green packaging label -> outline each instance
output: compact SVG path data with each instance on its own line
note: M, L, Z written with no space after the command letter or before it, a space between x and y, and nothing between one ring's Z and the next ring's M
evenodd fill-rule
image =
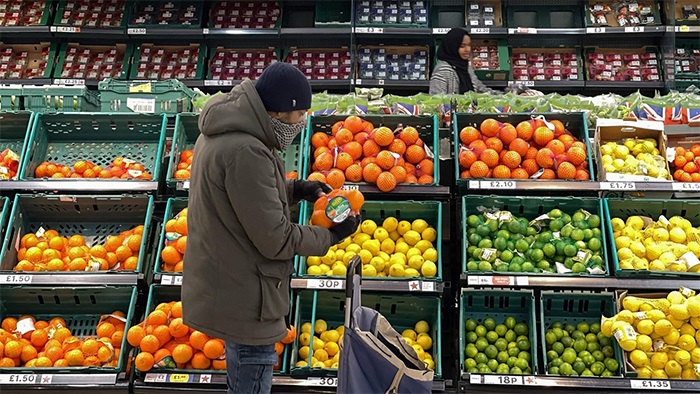
M348 200L344 197L340 196L336 196L329 201L325 209L326 216L334 223L339 223L343 221L350 215L351 211L351 206Z

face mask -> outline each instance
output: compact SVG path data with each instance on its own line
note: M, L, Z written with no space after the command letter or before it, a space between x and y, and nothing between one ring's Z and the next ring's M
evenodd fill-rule
M278 119L269 116L273 131L282 151L286 150L291 144L298 134L303 130L305 125L305 121L293 124L288 124L283 122Z

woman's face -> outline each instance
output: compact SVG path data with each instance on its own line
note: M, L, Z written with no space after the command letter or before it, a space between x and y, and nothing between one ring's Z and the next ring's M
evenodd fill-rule
M471 52L471 39L469 36L465 35L463 38L462 42L458 51L460 58L464 60L468 60L470 56Z

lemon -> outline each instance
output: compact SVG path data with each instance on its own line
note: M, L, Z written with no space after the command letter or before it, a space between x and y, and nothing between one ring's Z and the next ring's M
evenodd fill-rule
M654 332L654 322L650 319L645 319L640 321L639 321L636 326L637 331L639 334L648 335Z
M634 252L633 254L632 250L627 247L622 247L624 248L620 248L617 252L619 261L620 260L629 260L633 258L634 256Z
M669 233L666 229L662 228L657 228L653 230L653 234L652 236L654 241L659 242L665 241L669 240Z
M401 253L405 255L411 247L407 243L403 242L396 242L395 245L394 253Z
M436 249L433 248L429 248L423 252L423 258L427 261L431 261L435 263L437 262L438 258L438 254Z
M682 373L681 374L681 379L686 380L696 380L699 378L698 377L695 370L693 369L683 369Z
M664 264L668 264L676 261L676 257L674 253L670 251L666 251L661 254L658 259L659 260Z
M625 226L625 222L620 218L612 218L611 221L611 225L613 229L613 231L621 231Z
M406 265L408 261L408 258L403 254L396 253L396 254L391 255L390 259L389 260L389 264L395 264Z
M333 251L329 250L325 256L321 257L321 261L323 264L330 265L336 261L336 253Z
M417 337L417 333L415 330L411 329L407 329L402 332L402 337L410 339L414 341L415 341ZM415 325L418 326L418 323Z
M435 242L437 238L437 232L434 228L430 227L421 232L421 237L425 240L431 242Z
M669 233L670 240L673 242L680 243L685 243L687 237L685 231L681 228L679 227L675 227L677 228L672 228Z
M437 273L437 268L434 262L430 261L425 261L421 267L420 269L421 273L423 276L428 278L435 277Z
M381 243L377 240L368 240L364 242L363 242L361 246L361 248L370 252L373 256L377 256L380 251L381 245Z
M669 360L666 364L664 368L664 370L670 379L671 378L676 378L680 377L682 370L682 368L680 364L675 360Z
M382 251L381 250L378 254L378 256L382 258L386 262L388 262L390 259L390 255Z
M371 252L367 250L363 249L361 250L360 250L358 254L362 262L362 264L369 264L373 256Z
M666 316L667 320L671 323L674 328L679 329L681 328L685 321L676 319L675 318L671 316Z
M654 326L654 332L661 336L666 336L670 334L673 330L673 326L672 326L671 322L666 319L661 319L656 322Z
M690 355L691 353L691 361L696 364L700 363L700 348L696 347L696 348L691 350Z
M399 234L403 236L407 231L411 230L411 223L407 221L403 220L398 223L398 225L397 230Z
M691 356L689 352L685 350L680 350L676 352L674 356L674 360L678 362L681 366L685 365L690 362L691 358Z
M668 379L669 377L666 373L664 369L657 369L659 370L654 370L652 373L652 379Z
M321 264L321 257L317 256L308 256L306 262L308 267L309 266L317 266Z
M613 160L612 156L608 155L604 155L602 158L602 161L603 165L611 165L613 161Z
M663 369L665 365L668 361L668 354L664 352L655 352L652 356L650 362L651 367L654 369Z
M364 265L362 268L362 276L365 277L372 277L377 276L377 269L373 266L370 264L368 265Z
M633 270L634 268L633 259L628 259L624 260L621 260L620 263L620 268L626 270Z
M404 273L405 273L403 265L396 264L392 264L389 269L389 276L394 277L404 277Z
M328 328L328 326L325 320L319 319L315 322L314 327L314 332L319 335L323 332L325 332Z
M384 252L389 254L394 253L395 249L395 245L394 241L389 238L385 238L381 243L380 249Z
M647 317L655 323L659 321L660 320L665 318L665 314L662 311L654 309L646 312Z
M691 351L697 347L696 341L693 335L685 334L684 335L680 335L679 340L678 338L677 346L686 351Z
M397 230L398 226L398 220L394 217L388 217L383 221L382 226L386 231L390 233Z
M380 272L384 270L386 264L384 260L380 257L373 257L370 261L370 265L374 267L376 272Z
M309 352L310 350L309 346L303 346L299 349L298 354L300 358L305 360L308 359Z
M433 370L435 369L435 362L431 359L425 359L423 360L426 365L428 369Z
M642 258L636 258L634 259L633 260L633 266L635 270L647 270L649 269L648 262L646 259Z
M689 323L684 323L680 328L679 330L681 335L687 335L694 336L696 331Z
M388 238L389 238L389 233L383 228L379 227L378 229L377 227L373 234L373 238L381 242Z
M678 343L680 336L679 332L676 330L671 330L667 335L663 336L663 339L666 344L674 346Z
M389 238L393 240L395 242L402 237L401 236L397 231L391 231L393 232L389 232Z
M657 244L652 241L648 244L644 245L646 246L646 258L650 260L656 260L663 252L663 248L661 245Z
M319 267L321 266L311 266L307 268L307 275L314 276L318 276L323 274L322 269Z
M686 303L682 303L684 304L675 304L671 305L669 313L674 319L682 321L687 320L690 318Z
M371 235L362 232L352 237L353 241L353 243L359 245L363 245L364 242L369 240L371 239Z
M691 241L687 243L688 250L692 252L694 255L699 256L700 256L700 242L695 241Z
M601 331L605 337L612 337L613 333L612 329L613 327L613 320L611 319L606 319L602 321L601 327Z
M332 272L333 276L337 276L344 277L347 275L347 268L344 264L336 263L332 268Z
M330 356L332 357L339 353L339 346L337 343L333 342L327 342L324 347L325 352Z
M637 312L642 304L643 304L643 301L636 297L632 296L626 296L622 301L623 308L632 312Z
M642 379L647 379L651 378L653 372L651 368L647 367L642 367L644 368L638 368L636 369L637 373L637 378Z
M644 227L644 223L643 219L639 216L631 216L627 219L626 224L627 226L631 227L636 230L642 230Z
M418 270L413 268L405 268L404 273L404 277L409 278L421 276Z
M417 334L421 334L428 333L429 329L430 329L429 325L427 321L422 320L420 321L419 321L415 324L414 329Z
M631 312L627 310L624 310L619 312L616 316L617 323L618 322L625 322L630 324L634 323L635 319L635 315Z
M366 234L370 235L374 234L378 226L377 225L373 220L368 219L363 221L360 227L361 231Z
M329 356L328 353L323 349L325 348L321 348L314 351L314 356L319 362L323 362L327 361Z
M649 311L653 310L653 306L647 303L645 303L640 306L640 311L648 312ZM665 317L665 314L661 317L661 318Z
M645 257L646 255L646 249L643 243L638 241L633 241L630 245L630 250L638 257Z
M433 247L433 245L430 241L424 240L420 240L420 241L416 243L415 247L421 251L421 254L425 252L428 249Z
M650 361L648 357L644 351L636 349L630 353L629 357L632 364L637 368L645 367L650 365Z
M697 296L695 297L689 298L686 303L686 305L687 311L690 317L694 317L695 318L700 317L700 298L699 300Z
M653 271L664 271L666 270L666 266L664 263L657 259L658 260L653 260L649 265L649 269Z
M700 317L691 317L691 319L689 321L692 326L697 330L700 330Z
M615 239L616 248L619 250L623 248L629 248L630 245L632 241L629 237L622 235L624 236L620 236Z
M423 348L420 344L416 343L412 345L412 347L416 353L416 354L419 359L423 359L424 358L424 354L425 352Z
M417 233L419 232L412 230L410 230L403 234L403 237L407 244L412 245L410 246L415 246L421 239L420 233Z
M411 225L411 229L416 232L421 233L429 227L428 223L425 220L421 219L417 219L413 221Z
M416 343L419 345L425 350L427 350L431 348L433 342L430 336L426 333L421 333L417 335Z
M340 261L342 261L344 256L345 256L346 251L342 249L339 249L335 251L335 257L333 262ZM332 263L330 264L325 264L327 265L331 265L332 267Z
M347 266L349 262L353 257L357 255L357 253L355 252L350 251L346 251L343 256L341 262L346 266Z
M420 255L416 255L409 257L408 261L408 265L409 267L417 270L420 269L424 262L425 261L421 255L419 254Z
M311 338L310 333L306 332L302 332L299 336L299 344L303 346L307 346L307 348L310 344Z
M637 338L636 348L641 351L646 352L647 352L651 351L652 345L652 339L647 335L638 335Z

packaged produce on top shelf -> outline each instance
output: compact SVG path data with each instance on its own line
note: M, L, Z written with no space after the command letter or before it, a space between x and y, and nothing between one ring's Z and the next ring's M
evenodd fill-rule
M494 45L490 45L486 46L472 46L472 56L471 65L476 70L493 70L501 68L500 67L498 50L498 46Z
M499 27L502 25L501 14L501 1L488 1L482 2L470 1L467 5L468 12L467 15L467 26L472 28L483 27L489 28L492 27Z
M410 25L427 26L428 22L428 10L427 1L406 1L390 0L378 1L374 0L357 1L355 4L356 12L356 23L359 25Z
M229 49L218 46L210 62L210 78L216 80L226 80L230 79L237 80L242 80L246 78L255 79L259 77L267 66L278 61L277 54L273 48L265 49Z
M41 78L47 71L50 48L48 45L40 44L35 45L17 44L18 45L0 45L0 79L24 79Z
M286 56L285 61L299 68L309 79L318 80L340 80L349 79L352 73L352 60L350 52L346 49L337 50L335 49L317 49L293 48Z
M79 44L68 44L60 73L60 78L71 78L97 80L101 80L105 78L120 78L122 72L126 48L126 44L117 44L113 46L83 46Z
M278 24L281 14L279 2L273 1L239 2L229 1L215 1L210 11L210 27L215 28L271 29L275 28Z
M681 147L670 147L667 153L667 158L670 164L674 180L682 182L700 182L700 143L693 144L689 149Z
M589 17L588 24L594 26L602 26L623 27L630 26L659 24L661 22L657 18L658 7L655 0L635 1L617 1L609 0L607 1L593 1L589 2L588 13Z
M141 44L139 56L135 54L133 67L137 67L136 73L133 79L148 79L157 80L174 78L183 80L196 78L198 71L198 64L200 57L200 48L199 44L193 44L186 46L163 46L151 44Z
M531 50L523 49L513 49L512 62L513 67L512 72L514 81L540 81L579 80L579 59L574 50L542 49Z
M132 7L130 25L134 26L145 25L171 26L196 27L201 27L203 3L195 0L187 1L178 1L156 0L154 1L135 1Z
M590 180L586 144L576 138L567 130L561 121L554 119L533 119L520 122L515 127L509 123L502 123L494 119L485 119L478 128L470 126L465 127L459 131L460 146L458 156L460 168L460 178L547 179L561 179Z
M360 47L358 53L358 72L357 77L361 79L376 80L391 80L395 81L402 80L428 80L429 63L428 58L429 51L428 47L381 46L377 47Z
M464 370L469 373L517 375L528 374L533 374L535 365L532 361L530 353L532 347L528 336L529 332L527 324L517 321L515 317L509 316L499 322L491 317L476 320L472 318L468 318L465 323L465 340L467 344L465 349Z
M56 20L58 25L65 26L106 27L119 27L123 23L126 1L124 0L67 0L63 8L59 7Z
M692 74L698 72L698 67L700 64L700 49L695 49L675 48L676 54L675 61L676 73L685 73Z
M72 332L63 317L41 316L45 320L40 320L30 315L15 317L7 317L2 320L0 332L0 350L4 350L4 357L0 357L0 368L70 368L95 367L118 368L126 322L125 313L121 311L115 311L110 314L101 316L95 327L77 327ZM78 332L90 332L90 334L78 337L73 333Z
M23 0L12 0L0 2L0 26L22 26L39 25L44 17L44 13L49 11L45 4L49 2L48 0L33 0L29 1Z
M676 6L676 12L675 16L677 21L684 22L697 22L700 16L700 5L694 4L694 0L681 0L675 2Z
M14 179L18 178L17 177L19 166L19 155L10 149L8 148L3 150L0 154L0 180Z
M324 181L334 188L339 188L346 182L366 182L377 185L382 192L390 192L399 184L406 183L433 184L435 172L433 154L428 146L432 141L424 142L416 128L409 125L398 127L394 130L385 126L375 128L371 123L357 116L349 116L343 121L338 121L333 125L331 135L324 131L318 131L312 134L310 140L313 150L312 172L306 179Z
M601 332L608 338L614 337L625 352L626 373L636 373L638 379L669 379L700 380L698 369L700 362L700 298L693 290L680 287L679 291L673 291L667 294L647 294L631 295L625 291L619 295L618 315L609 317L603 316L601 322Z
M588 53L587 62L589 75L587 79L598 81L657 81L661 80L659 69L660 63L659 58L656 52L652 52L625 50L621 53L620 50L616 50L608 49L604 50L598 49L601 51Z

